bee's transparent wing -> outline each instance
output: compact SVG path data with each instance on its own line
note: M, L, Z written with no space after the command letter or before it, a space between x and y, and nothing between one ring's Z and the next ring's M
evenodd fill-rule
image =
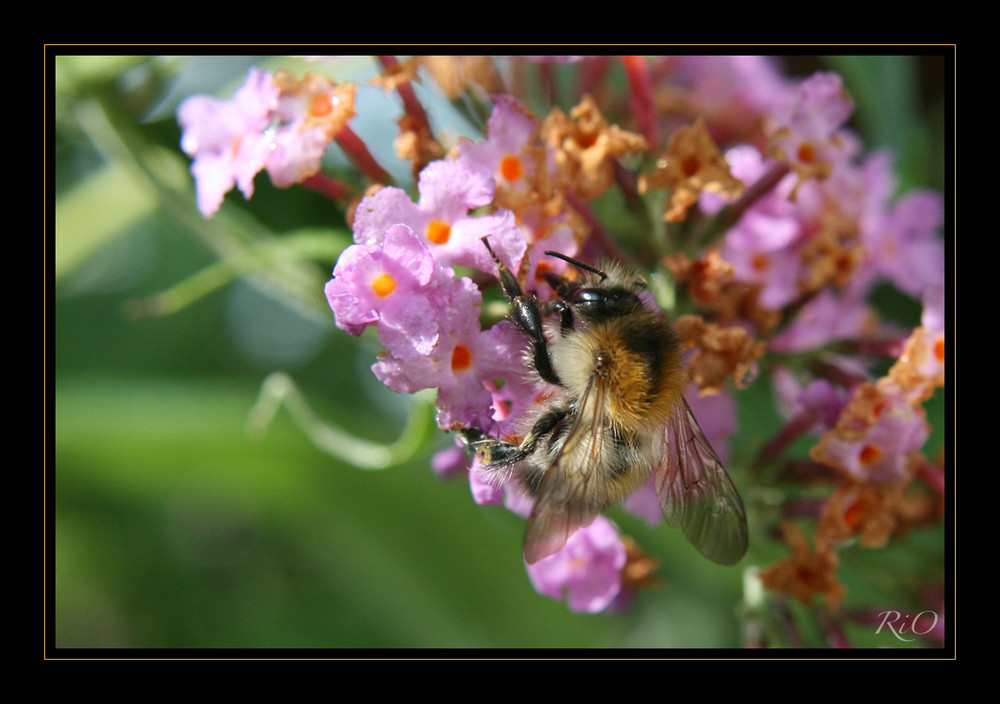
M572 455L574 463L585 457L588 463L600 456L604 430L603 413L605 406L600 385L595 384L593 376L585 393L580 399L571 426L567 429L558 455L544 475L527 524L524 543L524 558L528 565L559 551L574 532L590 524L603 508L600 498L592 496L588 489L588 477L595 476L595 469L590 466L577 467L572 470L582 473L572 481L566 481L565 473L569 471L567 457ZM594 418L593 422L581 422L585 418Z
M597 512L583 512L573 503L562 501L557 498L547 498L540 496L534 506L526 528L524 547L524 559L526 563L532 564L562 549L570 537L579 529L587 526L596 518Z
M744 507L739 494L713 449L701 430L686 400L681 400L667 429L665 460L656 471L656 487L665 520L672 527L682 529L688 540L706 557L720 564L731 565L740 560L747 550L748 534Z

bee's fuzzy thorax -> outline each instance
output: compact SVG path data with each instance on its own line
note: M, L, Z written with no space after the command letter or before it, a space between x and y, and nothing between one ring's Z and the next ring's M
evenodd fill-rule
M600 396L607 405L603 411L611 423L625 427L661 427L673 412L681 392L680 346L676 334L663 318L644 311L636 314L589 325L561 339L553 351L553 365L572 394L579 397L585 393L591 377L596 372L595 383L602 387Z

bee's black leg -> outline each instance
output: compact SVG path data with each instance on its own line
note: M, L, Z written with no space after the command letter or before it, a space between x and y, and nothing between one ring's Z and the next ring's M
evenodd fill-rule
M562 299L557 298L545 302L540 305L541 315L559 314L561 318L561 331L564 336L569 332L575 329L572 308Z
M543 328L541 313L538 302L534 295L526 295L521 288L514 274L498 258L484 236L483 241L498 267L501 288L511 305L510 319L532 340L534 367L543 380L561 386L558 376L553 369Z
M518 444L497 438L489 437L479 428L467 428L459 431L460 436L469 448L474 451L483 467L492 468L511 465L528 457L533 453L540 439L552 432L568 413L566 408L555 408L540 416L526 437Z

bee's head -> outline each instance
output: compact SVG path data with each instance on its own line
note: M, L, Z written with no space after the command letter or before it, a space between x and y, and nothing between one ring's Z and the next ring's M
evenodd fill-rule
M577 315L585 320L594 320L611 318L629 314L643 306L635 290L622 286L604 286L598 285L581 287L573 290L568 300Z
M628 314L643 307L638 293L646 287L642 280L616 267L606 272L564 255L554 252L545 253L559 258L590 273L582 283L563 283L556 289L564 300L572 306L575 314L586 320L606 319Z

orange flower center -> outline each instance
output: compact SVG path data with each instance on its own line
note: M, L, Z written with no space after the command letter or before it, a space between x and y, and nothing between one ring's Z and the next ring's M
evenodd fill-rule
M862 510L859 502L852 502L846 509L843 517L846 524L852 528L857 527L862 516Z
M801 143L798 148L797 155L799 160L804 163L811 163L815 158L815 152L811 144L807 143Z
M471 354L468 348L463 345L459 344L454 349L451 362L452 371L460 371L468 368L471 364Z
M522 176L523 170L521 162L518 157L511 155L507 155L502 160L500 164L500 173L506 181L511 182L518 180Z
M441 221L436 220L429 223L427 230L427 237L429 241L435 244L443 244L447 243L450 237L450 225Z
M539 283L546 281L545 273L552 270L551 266L546 262L539 262L537 266L535 271L534 280Z
M943 337L939 337L935 342L934 347L934 355L937 360L942 363L944 362L945 350L945 342Z
M878 460L882 454L878 447L871 445L865 445L861 450L859 456L859 460L861 464L867 466L872 464Z
M766 272L769 268L770 263L768 256L761 254L757 254L752 257L751 265L754 270L761 273Z
M331 114L334 108L333 102L331 98L328 94L318 94L312 98L309 110L310 114L317 117L321 117Z
M382 273L372 282L371 287L375 294L381 298L385 297L392 293L396 287L396 283L394 279L386 273Z
M681 169L684 176L690 178L699 172L701 168L701 162L697 155L686 155L681 162Z

